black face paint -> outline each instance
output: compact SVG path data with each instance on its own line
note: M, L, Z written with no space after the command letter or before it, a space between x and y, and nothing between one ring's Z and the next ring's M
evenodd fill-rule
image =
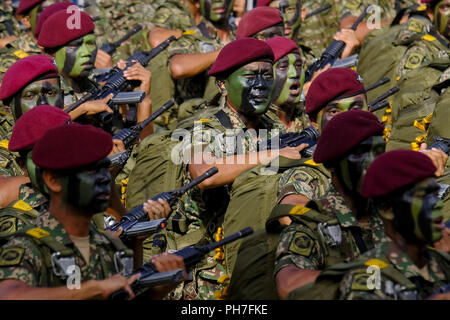
M284 36L284 27L283 23L280 23L260 31L254 35L252 37L262 41L264 41L273 37L278 36Z
M278 106L283 106L283 108L292 109L297 107L300 101L303 84L304 80L302 67L303 67L302 59L299 54L294 52L295 53L290 53L279 59L274 66L275 80L273 95L272 94L273 103Z
M409 242L421 245L432 244L440 240L442 236L442 230L435 225L441 224L443 216L441 211L443 204L438 195L439 187L434 178L429 178L417 184L403 189L392 196L392 207L394 215L394 225L398 232Z

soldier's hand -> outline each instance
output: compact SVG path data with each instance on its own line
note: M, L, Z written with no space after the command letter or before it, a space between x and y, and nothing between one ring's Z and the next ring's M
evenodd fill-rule
M104 51L100 49L98 49L98 50L95 62L95 68L100 69L110 68L113 66L112 62L112 58L109 54Z
M140 274L133 275L128 279L123 276L119 274L117 274L104 280L100 280L96 281L96 286L99 290L99 294L97 296L98 299L104 299L102 300L108 299L111 294L117 291L122 289L126 291L130 294L130 299L134 299L134 293L130 286L134 282L140 277Z
M160 254L150 257L150 261L155 267L159 272L166 272L179 269L183 269L185 272L185 276L184 280L188 279L187 278L187 274L183 258L175 254L170 254L166 252L161 254Z
M149 200L145 202L143 206L144 210L148 213L150 220L155 220L165 218L167 218L170 213L172 210L169 205L168 202L162 199L158 199L158 201Z
M420 147L419 153L420 152L421 152L428 156L432 161L436 168L435 176L439 177L444 175L445 168L446 162L447 164L448 157L443 151L439 149L433 148L431 150L427 150L427 144L423 143Z
M81 106L84 110L86 115L92 115L106 111L106 112L113 113L112 109L106 104L112 99L113 95L114 94L110 94L109 96L105 98L100 100L88 101L81 105Z
M146 93L146 97L148 97L150 93L151 83L151 72L143 67L141 64L136 62L133 66L129 67L125 72L124 70L124 77L128 80L137 80L141 81L141 83L139 87L134 90L140 91L144 91Z
M292 159L301 159L301 157L300 152L304 149L308 147L308 146L309 145L304 143L296 147L286 147L280 150L279 154L284 157Z
M124 151L125 149L125 147L122 140L116 139L112 139L113 145L113 149L111 151L108 156L112 156Z
M335 40L345 42L346 45L342 53L341 58L345 58L350 56L355 50L355 49L361 45L361 43L357 37L355 31L351 29L342 29L342 30L336 33L334 37Z
M18 38L15 36L6 36L8 37L0 38L0 48L3 48L7 46L5 45L7 45L13 41L14 41Z

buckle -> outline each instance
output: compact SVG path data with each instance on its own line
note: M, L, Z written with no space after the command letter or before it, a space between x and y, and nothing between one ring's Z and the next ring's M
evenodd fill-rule
M133 270L133 258L131 257L126 256L126 252L124 251L118 251L114 253L114 264L116 271L126 277L132 274Z
M60 252L56 252L51 255L51 262L53 271L55 275L63 279L64 279L72 275L68 270L70 266L75 266L75 257L72 256L68 257L63 257Z

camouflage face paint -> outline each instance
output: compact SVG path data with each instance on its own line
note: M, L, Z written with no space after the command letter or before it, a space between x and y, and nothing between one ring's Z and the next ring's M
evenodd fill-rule
M443 217L441 210L444 205L438 196L439 186L436 182L435 178L430 177L415 185L411 188L405 191L399 196L395 197L393 204L394 220L394 225L399 232L407 241L418 244L432 244L438 241L442 238L442 230L441 226Z
M375 159L377 157L385 152L386 145L382 136L372 136L363 141L351 150L350 154L342 159L339 163L340 171L340 179L348 190L359 193L362 185L362 181L369 166Z
M356 109L368 111L368 108L366 98L364 94L360 94L355 96L343 99L334 100L328 103L324 108L320 110L317 116L317 122L319 126L319 132L321 132L329 120L330 120L336 115L341 112Z
M108 162L101 160L96 166L96 167L89 170L86 170L65 176L60 179L63 186L62 196L64 201L76 208L81 209L87 213L98 213L104 211L108 208L108 204L111 190L110 188L111 176L106 167Z
M284 34L284 27L282 23L281 23L279 24L278 24L262 30L254 35L252 37L262 41L264 41L270 38L277 36L283 36Z
M284 26L284 36L294 40L298 38L299 31L301 26L301 1L297 0L279 0L273 1L268 6L279 9L281 14L283 18Z
M47 0L34 7L30 12L29 14L30 18L31 30L33 34L34 34L37 22L37 20L41 12L46 8L52 4L56 2L56 1Z
M271 100L274 81L272 64L269 62L264 62L253 62L240 68L231 74L225 81L225 85L228 93L227 98L232 105L245 115L260 115L266 112Z
M221 23L227 22L233 8L234 0L200 0L200 9L203 16L210 21L214 23L223 24Z
M278 60L274 66L275 81L272 99L273 103L278 106L287 105L294 107L300 102L302 89L304 81L304 76L302 59L298 53L291 53Z
M41 171L35 164L32 160L32 151L30 151L27 155L26 161L26 165L28 176L30 179L32 186L35 188L48 198L50 193L42 177L42 173Z
M98 48L95 42L95 38L94 34L89 34L74 40L59 49L55 55L55 59L59 72L71 78L86 78L94 68L94 64Z
M16 94L12 102L13 117L16 120L27 111L39 105L52 105L63 109L62 91L61 93L59 78L51 78L32 82Z
M436 5L434 15L434 23L436 28L445 38L450 39L450 0L445 0L440 2L440 3Z

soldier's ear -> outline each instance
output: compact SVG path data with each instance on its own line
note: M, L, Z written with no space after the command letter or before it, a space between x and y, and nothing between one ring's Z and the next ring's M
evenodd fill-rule
M55 172L48 170L44 170L42 174L43 179L49 190L53 192L58 193L62 191L62 185L58 176Z

